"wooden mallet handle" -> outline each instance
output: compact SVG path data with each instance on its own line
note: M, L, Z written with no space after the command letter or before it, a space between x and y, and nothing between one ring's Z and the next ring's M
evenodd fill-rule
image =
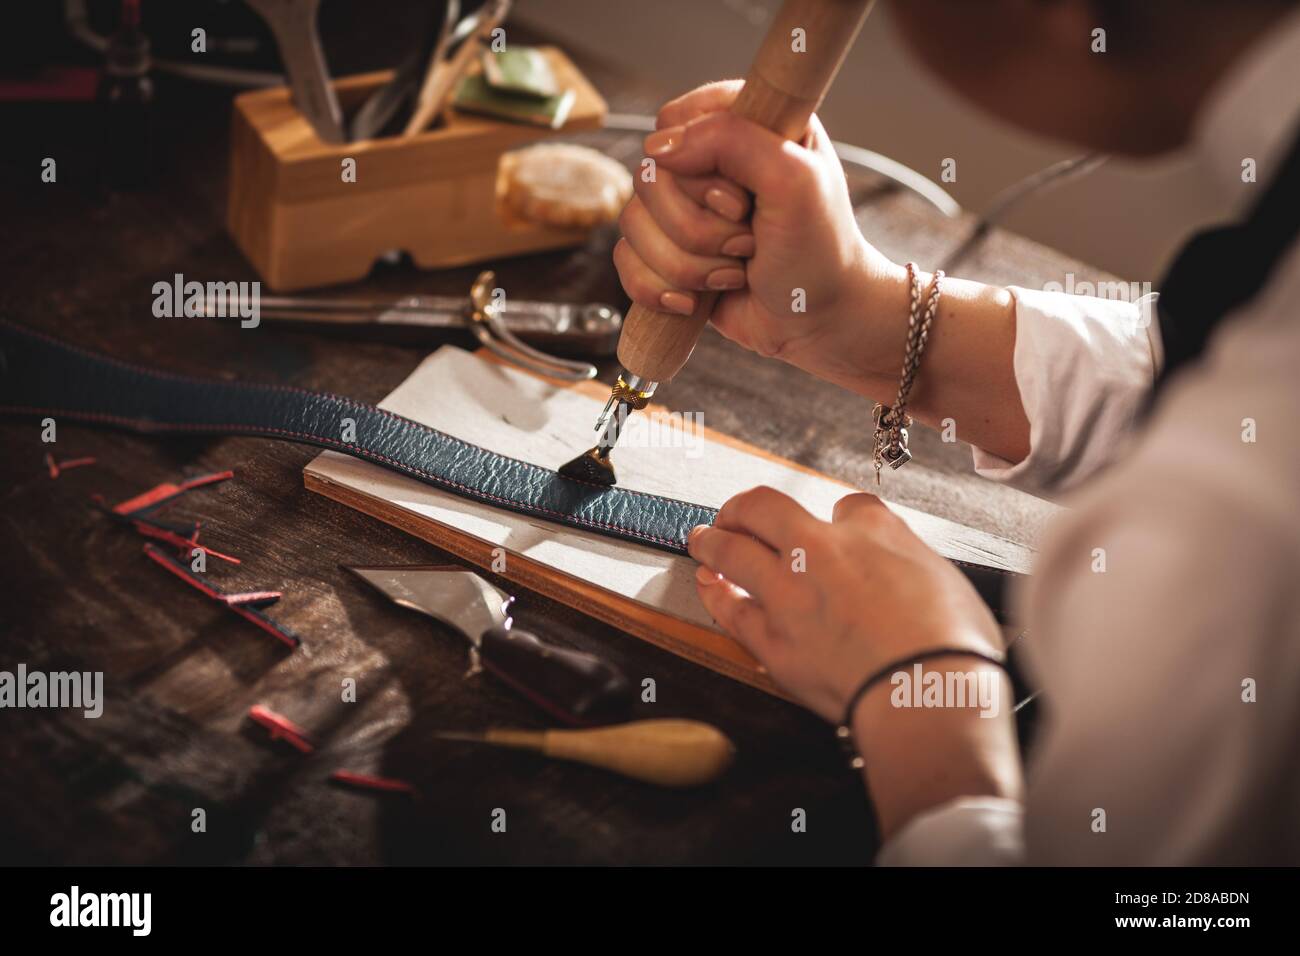
M810 117L820 105L875 0L786 0L771 26L745 80L744 87L731 108L734 113L793 141L804 137ZM712 292L699 295L697 309L688 317L654 311L634 304L625 318L618 348L619 363L628 371L649 381L662 382L672 379L689 358L720 294ZM801 38L805 48L800 52L797 37Z

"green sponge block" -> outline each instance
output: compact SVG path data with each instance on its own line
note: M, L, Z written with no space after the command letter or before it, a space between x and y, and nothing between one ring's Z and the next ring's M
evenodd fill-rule
M467 112L488 115L506 120L557 129L564 125L576 97L572 90L544 97L511 93L494 88L481 73L463 78L457 87L453 102L454 108Z
M543 53L536 48L516 46L500 52L486 51L482 60L484 75L489 85L502 92L539 98L547 98L559 95L561 91L550 65Z

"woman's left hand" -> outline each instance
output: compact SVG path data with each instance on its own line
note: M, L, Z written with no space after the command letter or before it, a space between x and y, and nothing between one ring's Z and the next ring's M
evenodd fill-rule
M701 600L717 622L761 661L778 685L825 719L839 722L850 695L868 675L909 654L943 646L1000 654L1003 642L996 621L968 581L953 565L928 547L873 494L850 494L836 504L831 523L817 519L786 494L761 486L736 496L723 505L713 526L693 529L688 551L701 565L696 578Z

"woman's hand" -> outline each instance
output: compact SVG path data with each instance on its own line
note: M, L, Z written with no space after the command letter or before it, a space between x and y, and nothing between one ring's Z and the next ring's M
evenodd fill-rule
M874 495L851 494L837 503L830 524L816 519L788 496L769 488L757 488L732 498L722 507L713 526L693 529L688 550L700 563L697 578L699 597L716 622L758 658L778 685L825 719L840 722L848 701L863 680L895 660L935 648L965 649L990 654L1002 651L1001 633L986 606L956 568L928 547ZM991 710L981 691L980 701L941 699L940 706L914 707L896 702L892 680L884 680L865 695L850 719L883 836L888 838L917 814L959 796L1020 797L1021 781L1009 683L995 665L956 655L926 661L924 671L975 676L975 686L993 689Z
M911 292L905 267L891 262L865 241L857 228L842 167L819 120L814 116L803 144L792 143L728 112L742 85L738 80L703 86L666 105L645 145L655 174L635 176L636 193L619 220L624 235L613 255L624 289L637 304L662 312L692 315L703 291L722 291L711 318L722 335L759 354L777 358L877 402L895 399L906 342ZM909 402L909 414L925 424L955 421L962 439L1013 463L1027 455L1029 429L1014 372L1015 302L1009 290L950 277L944 280L939 315Z
M818 520L786 494L762 486L736 496L723 505L712 527L695 528L689 540L689 553L701 564L696 580L701 601L720 626L756 655L780 686L827 720L839 722L850 695L867 676L897 658L938 647L964 648L989 653L1000 653L1003 644L996 621L968 581L954 566L923 543L877 496L850 494L837 503L830 523Z
M879 364L884 375L896 376L901 357L908 295L906 273L867 244L857 229L843 169L819 120L813 116L805 143L795 144L728 111L741 85L740 80L706 85L666 105L659 114L656 132L646 139L646 154L655 161L654 177L636 176L636 194L619 219L623 235L613 254L625 290L636 303L658 311L692 315L704 290L725 291L711 316L721 334L760 354L773 356L848 387L859 387L864 373ZM875 335L865 317L874 310L890 319Z

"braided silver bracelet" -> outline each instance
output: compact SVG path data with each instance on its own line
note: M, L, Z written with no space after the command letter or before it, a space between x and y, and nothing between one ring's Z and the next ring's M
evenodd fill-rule
M924 288L919 269L915 263L909 261L907 268L911 290L911 302L907 340L901 376L896 401L892 406L876 403L873 409L875 428L874 466L878 485L883 465L887 462L894 470L905 464L912 458L908 447L908 428L913 422L906 412L907 403L939 304L944 271L935 271L924 310L922 304Z

